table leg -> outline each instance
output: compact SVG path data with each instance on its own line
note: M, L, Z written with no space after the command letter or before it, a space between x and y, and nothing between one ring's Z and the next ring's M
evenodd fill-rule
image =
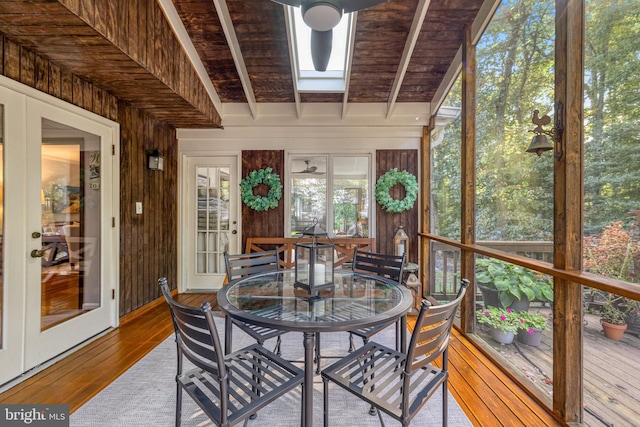
M230 353L231 353L232 345L232 322L231 317L227 315L226 317L225 315L225 336L224 338L225 342L225 346L224 350L226 356Z
M407 348L407 344L406 342L407 338L406 334L407 332L407 328L406 315L403 315L400 319L400 331L401 329L400 338L400 350L401 352L406 354Z
M312 427L313 423L313 395L314 357L314 340L315 334L311 332L303 332L303 344L305 353L304 358L304 372L305 370L303 393L303 401L304 427Z

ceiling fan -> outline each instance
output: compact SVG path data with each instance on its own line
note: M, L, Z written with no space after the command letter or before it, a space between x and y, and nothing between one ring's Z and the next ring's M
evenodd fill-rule
M305 160L306 168L303 170L295 173L307 174L322 175L324 175L324 172L316 172L317 168L317 166L310 166L310 162L309 160Z
M312 29L311 38L311 52L313 64L316 71L326 71L327 66L330 58L332 45L332 30L341 20L343 13L348 13L358 11L387 1L389 0L271 0L277 3L297 7L301 7L302 16L305 23Z

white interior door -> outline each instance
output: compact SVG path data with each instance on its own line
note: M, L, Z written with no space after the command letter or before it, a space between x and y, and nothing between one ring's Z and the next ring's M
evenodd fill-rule
M224 251L235 253L239 251L241 231L238 215L238 190L237 165L238 159L235 155L223 157L188 157L183 175L185 184L183 200L183 252L186 256L181 259L184 273L183 290L211 290L220 289L225 278Z
M118 142L118 125L13 82L0 79L0 100L2 116L2 183L0 219L2 226L1 325L0 370L0 384L10 380L117 324L116 290L118 273L117 262L118 228L112 225L112 218L117 217L117 154L112 156L112 146Z

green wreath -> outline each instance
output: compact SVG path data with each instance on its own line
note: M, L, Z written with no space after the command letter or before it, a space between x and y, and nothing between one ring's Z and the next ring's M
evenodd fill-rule
M282 186L279 175L273 172L271 168L256 170L251 171L240 183L242 201L249 207L257 211L265 211L278 207L278 202L282 196ZM254 195L253 189L262 183L270 187L267 196Z
M395 167L381 176L376 183L376 191L375 195L377 201L386 212L395 213L400 213L404 211L409 210L413 207L418 195L418 184L415 176L404 170L399 172ZM405 191L405 198L401 200L397 200L391 197L389 191L395 184L403 184Z

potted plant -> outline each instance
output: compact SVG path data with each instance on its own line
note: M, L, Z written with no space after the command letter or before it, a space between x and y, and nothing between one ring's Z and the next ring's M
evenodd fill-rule
M515 334L519 327L520 324L518 314L509 308L496 307L492 306L489 306L484 309L478 310L476 313L478 322L489 326L491 337L496 341L502 344L509 344L513 341Z
M553 300L553 289L550 281L542 275L534 273L528 269L491 258L477 258L476 263L476 282L483 295L484 306L508 307L514 310L523 311L528 309L530 301L548 302Z
M627 327L626 320L627 311L629 311L629 306L626 302L626 298L612 294L608 294L606 301L602 305L600 309L600 320L605 337L616 341L621 339Z
M546 316L538 312L520 312L518 313L520 325L517 335L518 341L529 346L539 346L541 342L542 332L549 329Z
M640 255L640 243L632 230L627 230L622 222L616 221L604 227L602 233L584 238L583 268L586 271L607 277L619 279L628 282L638 282L637 271L637 260ZM610 294L600 290L595 290L591 311L600 313L604 322L618 325L627 324L627 332L640 334L640 302L627 298ZM624 320L621 319L621 312L624 313Z

